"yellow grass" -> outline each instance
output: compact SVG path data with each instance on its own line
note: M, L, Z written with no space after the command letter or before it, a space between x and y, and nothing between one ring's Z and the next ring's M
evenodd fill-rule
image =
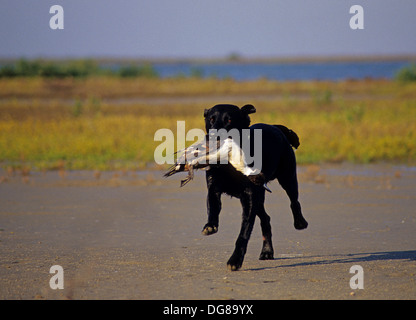
M286 125L296 131L300 137L301 145L296 153L299 163L310 163L334 161L369 162L378 161L397 161L405 163L414 163L416 159L416 87L414 83L402 84L386 81L302 82L282 83L264 80L241 82L231 80L207 79L123 79L107 77L53 80L36 78L0 79L0 161L3 167L29 167L40 170L57 168L63 166L69 169L140 169L154 165L153 153L159 142L154 140L154 133L161 128L168 128L176 132L176 121L185 120L187 129L204 127L203 110L214 103L240 101L255 104L258 113L251 115L252 123L261 122Z

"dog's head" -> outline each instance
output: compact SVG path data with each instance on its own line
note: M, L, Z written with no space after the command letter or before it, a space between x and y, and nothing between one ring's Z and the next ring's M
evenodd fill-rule
M250 123L250 119L249 114L257 112L254 106L249 104L245 105L240 109L240 108L234 105L226 104L220 104L208 109L204 109L205 125L207 133L211 129L225 129L228 131L232 129L236 129L241 130L249 127Z

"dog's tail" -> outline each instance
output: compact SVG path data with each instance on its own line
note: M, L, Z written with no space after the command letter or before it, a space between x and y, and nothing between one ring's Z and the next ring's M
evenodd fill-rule
M298 135L292 130L282 125L273 125L282 131L288 140L291 145L296 149L299 147L300 143Z

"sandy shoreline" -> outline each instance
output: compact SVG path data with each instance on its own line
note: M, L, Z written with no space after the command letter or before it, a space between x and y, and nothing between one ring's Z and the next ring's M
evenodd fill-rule
M162 178L162 172L106 172L100 173L89 171L33 173L28 176L0 171L0 299L322 299L416 299L416 194L416 168L384 164L364 165L343 165L303 166L299 167L300 199L309 227L303 231L294 230L288 199L276 181L270 184L273 194L267 194L266 209L271 217L276 260L258 261L261 248L261 231L257 220L241 272L229 272L225 266L232 251L240 225L241 208L238 200L224 196L218 234L207 237L201 235L201 230L206 221L206 190L203 173L197 175L194 181L183 188L179 188L180 177ZM64 270L64 290L52 290L49 285L51 265L61 265ZM349 271L352 265L361 265L364 271L364 289L351 290L349 282L352 275Z

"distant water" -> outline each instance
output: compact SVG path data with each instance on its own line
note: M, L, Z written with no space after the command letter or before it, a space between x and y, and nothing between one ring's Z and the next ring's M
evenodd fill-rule
M397 71L406 66L411 64L407 61L378 61L376 62L320 62L298 63L211 63L207 64L185 63L157 63L152 65L160 76L165 77L190 76L227 78L232 78L236 80L253 80L261 78L266 78L272 80L286 81L291 80L339 80L350 79L381 78L392 79L395 75Z

